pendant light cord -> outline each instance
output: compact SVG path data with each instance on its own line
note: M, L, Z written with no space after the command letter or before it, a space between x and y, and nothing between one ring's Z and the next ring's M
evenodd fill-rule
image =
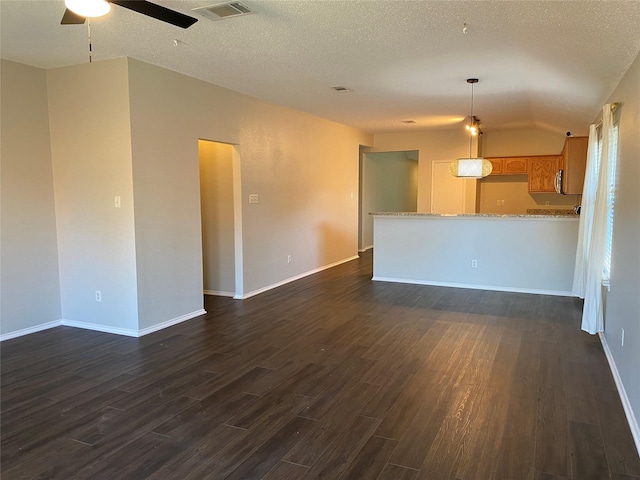
M470 133L469 146L469 158L473 158L472 156L472 152L473 130L472 130L475 124L475 119L473 115L474 101L474 84L478 82L478 78L469 78L466 82L471 84L471 100L470 123L469 127Z
M474 99L474 82L470 82L471 84L471 101L470 122L472 128L474 121L473 113ZM472 146L473 134L470 134L469 147L469 158L472 158Z

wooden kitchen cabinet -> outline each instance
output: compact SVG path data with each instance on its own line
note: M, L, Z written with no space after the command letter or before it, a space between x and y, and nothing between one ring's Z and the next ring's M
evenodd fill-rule
M586 167L588 141L588 137L566 137L562 153L562 167L563 171L562 182L562 194L582 194Z
M504 161L504 174L528 174L528 157L507 157Z
M519 157L487 157L486 159L492 163L493 167L491 175L504 175L527 174L528 170L528 157L517 156Z
M502 158L486 158L486 160L490 161L492 165L492 171L490 175L502 175L503 171L504 159Z
M528 169L528 189L530 193L556 193L554 182L558 171L562 168L562 156L533 156L528 158L529 162Z

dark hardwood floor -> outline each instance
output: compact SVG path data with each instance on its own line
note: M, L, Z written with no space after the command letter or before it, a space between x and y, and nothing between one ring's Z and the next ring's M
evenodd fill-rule
M2 343L1 468L2 479L229 479L502 480L640 480L640 461L599 339L579 331L581 301L571 298L371 282L371 252L356 260L243 301L207 296L206 315L138 339L64 327L60 327Z

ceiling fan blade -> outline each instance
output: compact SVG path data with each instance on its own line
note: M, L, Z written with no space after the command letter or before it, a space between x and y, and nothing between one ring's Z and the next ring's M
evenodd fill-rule
M76 14L70 10L66 9L63 15L61 22L62 25L75 24L84 24L86 19L86 18Z
M197 19L181 13L153 3L145 0L108 0L109 2L151 17L156 19L185 29L197 22Z

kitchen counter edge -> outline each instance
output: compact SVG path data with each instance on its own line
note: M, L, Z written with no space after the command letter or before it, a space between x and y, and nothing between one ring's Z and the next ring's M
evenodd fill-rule
M481 213L469 214L443 214L431 213L409 212L371 212L370 215L384 217L413 217L448 218L503 218L507 219L512 218L537 219L557 219L578 220L580 215L570 214L559 215L537 214L485 214Z

